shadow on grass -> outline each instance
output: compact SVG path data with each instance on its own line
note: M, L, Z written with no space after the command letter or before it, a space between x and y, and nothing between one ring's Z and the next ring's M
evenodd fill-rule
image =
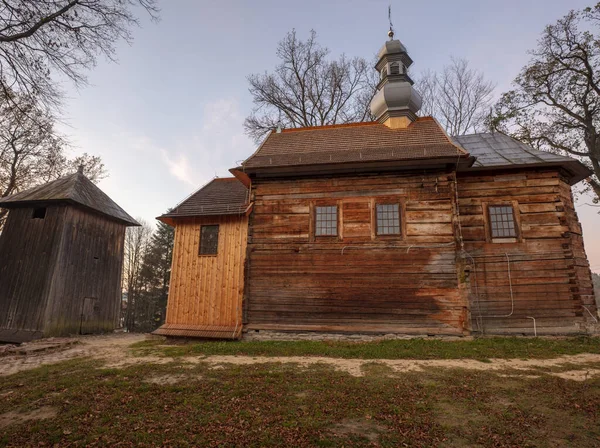
M436 339L385 340L372 342L289 341L216 341L196 342L192 340L184 344L173 344L168 341L142 341L131 346L135 353L140 355L149 354L176 357L194 355L296 356L317 356L364 359L476 359L486 363L491 358L546 359L564 355L573 355L585 353L600 354L600 338L583 337L563 338L533 338L497 337L469 340L447 341Z

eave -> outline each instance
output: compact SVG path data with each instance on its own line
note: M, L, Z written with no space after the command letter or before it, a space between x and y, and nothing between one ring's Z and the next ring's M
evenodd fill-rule
M577 160L573 160L567 162L563 161L549 162L543 162L532 164L510 164L502 165L480 166L474 166L467 168L462 167L457 171L464 173L486 172L495 171L510 171L528 169L528 170L543 168L563 168L570 176L568 180L570 185L574 185L592 175L593 175L593 171L588 168Z
M405 160L383 160L364 162L351 162L327 164L315 164L284 166L252 167L241 167L233 168L231 172L240 172L249 177L287 177L311 175L325 175L382 172L405 170L432 169L444 169L449 168L454 169L458 166L465 168L472 166L476 158L465 154L459 156Z
M248 205L236 212L225 212L205 213L175 214L167 214L159 216L154 218L172 227L176 227L177 221L182 220L193 218L207 218L212 217L235 216L248 216L251 212L253 207L253 203L248 204Z

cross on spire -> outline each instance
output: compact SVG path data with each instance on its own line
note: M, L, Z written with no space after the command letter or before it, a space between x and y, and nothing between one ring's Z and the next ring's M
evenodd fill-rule
M391 18L391 2L388 7L388 18L390 27L388 33L390 40L393 40L394 35L392 19Z

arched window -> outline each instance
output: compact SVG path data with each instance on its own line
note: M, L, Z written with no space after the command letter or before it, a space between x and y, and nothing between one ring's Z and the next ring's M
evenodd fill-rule
M384 67L381 71L381 79L384 79L387 75L387 67Z
M400 73L400 68L398 63L397 62L390 64L390 75L399 75Z

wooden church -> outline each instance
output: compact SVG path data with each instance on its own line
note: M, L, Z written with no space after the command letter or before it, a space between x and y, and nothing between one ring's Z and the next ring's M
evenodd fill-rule
M81 167L78 172L43 185L0 199L0 206L9 210L8 218L0 235L0 342L22 342L43 337L109 332L117 328L121 302L121 280L126 226L139 226L137 222L115 203L85 176Z
M227 338L290 338L316 334L359 335L581 334L598 331L598 316L580 222L574 207L572 187L592 173L576 159L536 150L503 134L487 133L450 137L433 117L417 116L422 102L407 71L412 62L404 45L392 36L380 50L376 69L380 76L378 91L371 102L372 122L272 131L253 155L231 171L235 178L213 181L160 219L176 227L172 279L165 324L157 334Z

